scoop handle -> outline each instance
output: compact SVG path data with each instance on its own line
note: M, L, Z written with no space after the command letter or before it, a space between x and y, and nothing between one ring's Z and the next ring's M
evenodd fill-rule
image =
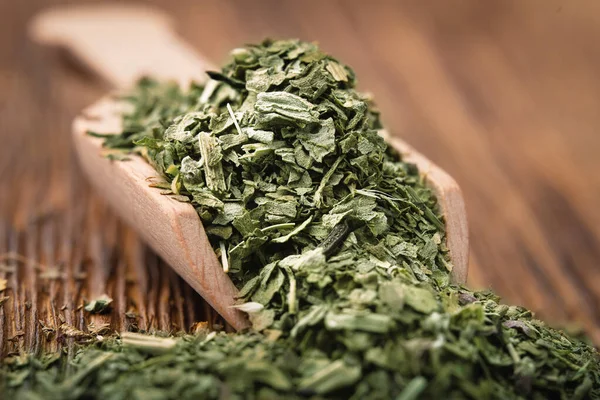
M161 79L175 80L185 87L193 80L201 82L206 79L205 71L212 68L211 64L175 34L171 20L163 13L150 7L114 5L86 5L82 6L64 6L49 9L38 14L30 25L30 34L33 39L44 44L58 45L66 48L82 61L87 66L117 88L132 86L141 77L148 75Z

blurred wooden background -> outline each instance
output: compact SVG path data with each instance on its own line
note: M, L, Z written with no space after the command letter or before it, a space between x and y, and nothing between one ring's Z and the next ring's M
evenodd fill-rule
M600 343L600 70L600 1L539 0L422 2L418 1L188 1L152 1L175 15L180 33L213 61L223 61L231 48L266 37L295 37L318 41L322 47L355 68L363 90L373 92L390 130L404 138L452 174L463 188L468 208L472 248L470 285L480 288L492 288L508 302L524 305L536 311L541 318L560 323L575 321ZM26 22L39 10L59 1L43 0L20 2L1 0L0 5L0 286L5 279L8 287L0 293L0 358L23 349L34 350L54 349L103 329L180 330L207 316L202 300L114 217L83 180L69 146L70 123L79 110L106 91L109 87L55 51L34 45L26 38ZM91 317L79 306L105 292L114 299L112 314Z

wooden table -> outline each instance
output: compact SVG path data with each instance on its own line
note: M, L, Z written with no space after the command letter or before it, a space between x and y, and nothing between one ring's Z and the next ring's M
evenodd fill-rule
M294 37L321 42L322 47L355 68L362 88L373 92L388 126L452 174L463 187L469 213L472 245L470 286L493 289L510 303L523 304L555 324L574 320L600 343L600 73L600 1L515 0L511 1L386 2L342 1L195 1L161 2L178 20L180 34L216 61L223 60L230 48L266 37ZM0 295L8 297L0 308L0 357L24 348L32 351L51 350L73 342L68 327L97 332L103 329L180 330L206 318L209 309L190 288L137 240L89 189L75 164L69 139L71 121L78 111L106 91L108 86L53 50L40 48L27 39L25 25L34 13L55 1L0 2L0 279L6 279L8 287ZM90 317L80 306L105 292L114 299L112 314Z

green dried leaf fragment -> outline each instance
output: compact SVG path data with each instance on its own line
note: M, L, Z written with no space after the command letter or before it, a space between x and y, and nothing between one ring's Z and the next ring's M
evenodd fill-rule
M199 140L200 152L204 161L203 165L205 174L205 180L208 188L212 191L218 193L225 192L227 188L226 185L221 162L222 155L217 140L207 132L200 132L198 136Z
M345 217L353 213L353 210L347 210L340 212L334 212L335 208L327 214L323 216L322 221L324 226L328 228L332 228L339 225L341 221L343 221Z
M297 78L289 81L289 84L293 87L297 89L299 94L304 97L314 101L327 91L334 81L330 73L328 73L324 67L324 63L320 62L317 62L297 74Z
M413 259L417 258L419 250L418 246L408 242L402 242L398 244L391 248L392 253L397 256L400 255Z
M241 134L237 133L233 134L227 134L219 136L218 138L221 147L223 151L227 151L233 148L241 145L247 143L249 139L248 135L243 132Z
M348 80L348 74L344 67L339 64L339 63L332 60L328 60L327 63L326 68L327 70L332 76L336 81L347 82Z
M232 237L233 231L231 226L226 226L212 225L205 228L206 232L209 235L215 236L226 240Z
M262 278L258 275L248 280L242 288L237 295L238 300L239 299L245 299L252 295L254 292L259 286L261 279Z
M427 387L427 379L421 376L419 376L412 379L404 389L396 398L396 400L415 400L419 399L422 393Z
M255 106L258 123L262 126L267 126L293 124L300 127L304 127L309 124L313 124L318 122L318 114L314 109L314 105L301 97L287 92L262 92L258 94Z
M85 305L84 309L89 312L98 314L103 313L109 310L113 299L108 296L108 295L104 294L91 301Z
M322 162L324 157L334 152L336 148L335 137L335 127L332 119L330 118L322 122L318 130L314 133L302 131L298 133L298 138L309 155L318 162Z
M405 304L409 306L415 310L425 314L429 314L439 309L439 305L436 299L434 294L430 291L426 289L413 286L405 285L403 288Z
M255 313L250 314L249 317L253 330L259 332L270 327L273 323L275 318L275 311L271 309L265 309Z
M292 255L285 258L280 261L280 265L284 268L289 268L295 271L305 270L304 271L321 269L326 267L326 259L325 254L322 248L317 248L312 250L308 251L303 254L299 255Z
M298 321L294 326L291 332L291 336L295 337L306 328L320 324L324 319L328 311L328 307L325 305L313 305Z
M245 238L250 235L258 229L260 225L258 221L254 219L251 213L246 211L241 215L235 217L233 221L233 225L241 235Z
M195 140L198 129L202 128L200 124L202 120L208 120L208 116L201 112L192 112L183 115L175 119L174 123L168 127L165 131L163 138L168 141L177 141L186 144L188 144Z
M239 258L240 260L245 258L256 252L262 245L268 241L268 237L264 236L259 236L256 231L244 241L234 247L230 252L230 257L234 259Z
M287 391L292 389L292 383L288 375L268 361L251 361L245 364L245 368L256 381L280 391Z
M433 259L437 256L438 252L438 247L439 243L435 243L435 241L431 238L427 238L424 245L419 251L418 254L424 259L433 261Z
M388 332L392 327L393 322L390 316L381 314L371 313L367 313L353 314L328 312L325 318L325 327L329 330L335 331L340 330L360 331L383 334Z
M244 131L250 140L253 140L267 144L272 143L274 139L274 134L272 131L256 129L252 128L248 128Z
M252 300L259 303L264 304L268 304L276 293L281 289L285 281L285 276L281 270L276 270L271 278L265 283L261 283L260 287L256 290L252 296Z
M368 306L374 304L377 300L378 295L376 291L371 289L359 289L357 288L352 290L348 296L348 300L352 303L358 308L362 308L364 306Z
M232 222L237 218L243 216L246 211L244 205L238 202L225 202L219 214L213 219L212 223L216 225L226 225Z
M197 189L194 188L190 189L194 204L197 206L220 210L224 208L224 203L218 198L207 188L203 188Z
M272 87L280 86L286 78L286 74L281 70L277 71L272 68L261 68L256 70L248 70L246 74L246 90L259 93L267 91Z
M380 300L394 311L401 311L404 307L404 299L405 297L404 286L400 281L394 280L395 281L385 282L381 283L378 290Z
M332 187L339 183L339 179L337 182L332 182L332 177L335 173L340 163L344 160L344 156L340 156L331 166L324 176L315 192L314 197L315 206L320 209L322 205L322 199L323 193L328 184L331 184ZM342 175L340 173L340 180Z
M297 235L305 229L312 221L313 216L311 214L311 216L287 234L283 236L273 239L272 242L277 243L285 243L292 238Z
M348 365L342 360L336 360L324 366L310 375L302 379L298 384L298 388L302 391L310 393L322 394L326 394L353 384L357 382L362 375L361 366L352 366Z

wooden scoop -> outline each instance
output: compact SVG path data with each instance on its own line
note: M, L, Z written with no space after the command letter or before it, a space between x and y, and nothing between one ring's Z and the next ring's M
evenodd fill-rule
M218 312L237 330L249 326L246 315L232 307L237 290L224 271L209 242L200 220L193 206L160 194L160 190L148 187L150 178L160 179L156 171L140 157L132 156L129 162L113 162L103 156L102 140L85 134L89 130L102 133L121 132L120 104L110 97L105 97L84 110L73 123L73 138L81 165L95 187L129 225L135 228L145 241L166 261ZM205 70L216 69L176 35L168 18L160 12L149 8L109 5L55 7L37 16L31 24L31 36L39 42L66 47L86 64L118 88L128 88L139 78L148 75L161 79L175 80L185 87L193 80L201 82L206 80ZM455 282L465 283L468 267L468 233L465 208L460 188L450 176L401 140L382 132L387 142L402 154L403 160L417 164L427 183L436 193L446 224L447 242L454 267L452 275Z

